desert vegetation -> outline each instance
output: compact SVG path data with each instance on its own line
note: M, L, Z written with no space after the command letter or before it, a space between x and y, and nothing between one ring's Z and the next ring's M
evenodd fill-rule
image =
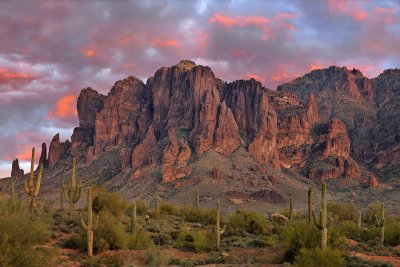
M313 190L308 190L308 210L305 214L296 213L296 204L291 196L288 196L288 211L276 211L266 214L250 210L239 210L230 214L223 213L224 205L217 200L213 209L202 208L201 194L197 191L187 205L169 203L156 196L151 204L138 199L129 202L116 192L109 192L102 187L76 185L75 169L76 159L72 161L71 187L67 191L63 182L60 188L60 203L56 205L43 204L34 200L40 191L42 169L40 166L35 175L33 150L31 173L25 187L28 198L17 198L14 179L10 180L10 192L6 195L2 195L0 202L0 266L194 266L210 264L253 264L257 266L267 265L320 266L396 266L400 260L400 217L385 215L384 203L372 203L368 210L361 210L349 203L329 202L326 197L328 190L326 183L321 183L321 205L313 203ZM86 197L85 207L74 207L81 195L81 190ZM68 210L64 210L64 200L71 205Z

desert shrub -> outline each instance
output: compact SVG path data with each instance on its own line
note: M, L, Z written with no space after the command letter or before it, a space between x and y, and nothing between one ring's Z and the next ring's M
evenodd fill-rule
M177 240L176 243L179 248L186 250L199 252L202 251L210 251L212 248L214 242L212 237L210 233L200 232L202 231L191 230L187 228L183 228L178 234Z
M361 234L362 229L360 232L356 223L352 221L348 221L346 220L344 221L340 221L334 226L336 230L344 235L348 238L356 240L359 240L361 235Z
M128 235L125 233L124 228L121 222L115 217L107 212L101 212L99 215L99 224L97 228L94 232L94 249L97 253L108 249L113 250L122 249L126 248ZM86 231L83 237L86 238Z
M118 254L107 254L103 256L102 255L99 259L99 262L105 266L110 267L123 267L124 265L124 261L120 255Z
M131 249L147 249L152 248L154 247L154 243L149 233L141 231L140 231L133 235L130 235L128 243L128 248Z
M49 237L50 235L49 227L40 220L40 218L29 219L30 215L25 210L20 212L11 212L6 216L0 216L0 229L3 229L0 233L0 266L46 266L49 262L52 255L52 251L41 247L31 248L35 245L43 244ZM9 205L4 203L1 205Z
M169 259L167 264L168 266L173 265L178 265L178 267L181 263L180 259L176 258L173 258Z
M201 223L207 225L211 224L215 224L216 220L216 212L217 211L203 208L196 208L192 206L183 206L185 207L181 207L181 216L184 221L194 223ZM221 217L221 224L222 222L222 215Z
M363 221L371 225L375 224L375 215L380 215L381 205L382 204L378 203L375 202L370 205L368 210L366 214L364 215L363 216Z
M394 218L393 217L389 217L386 219L385 226L385 243L392 246L396 246L400 245L400 222Z
M162 233L159 233L151 235L151 238L156 245L158 246L162 246L173 243L172 242L172 239L170 235L160 232Z
M146 264L146 266L156 267L161 266L165 266L165 262L166 262L164 254L160 250L156 249L151 249L146 252L145 260Z
M238 233L242 235L246 232L252 234L256 234L258 235L266 232L267 220L263 215L259 213L254 211L249 211L241 210L233 214L228 218L228 222L227 227L228 232Z
M294 265L300 267L318 266L331 267L338 267L346 265L344 259L340 250L327 247L324 251L319 248L314 248L310 249L302 248L296 256Z
M144 201L140 200L135 200L136 204L136 206L137 214L142 216L146 215L149 209L147 205Z
M280 226L278 233L282 241L282 245L285 250L285 259L289 261L293 261L295 256L300 249L304 248L309 249L314 248L319 246L320 242L320 235L318 229L312 226L305 222L296 222L296 224L291 223Z
M160 207L160 212L161 214L170 215L179 216L180 214L180 207L171 203L165 202L161 202Z
M365 260L355 256L350 256L346 258L346 267L392 267L393 265L389 263L377 261L371 261Z
M334 221L341 221L343 220L352 221L356 222L358 217L358 211L354 205L350 203L330 202L327 205L328 217L334 219Z
M25 204L19 199L14 200L8 199L9 200L0 201L0 216L17 215L22 215L27 213L27 208Z
M114 193L106 191L104 188L96 187L95 190L95 196L93 200L93 209L95 213L105 212L106 211L111 214L120 219L125 213L129 207L129 203L125 200L122 197L119 193L114 192Z
M85 248L86 244L82 242L84 241L83 240L80 235L76 234L73 234L64 239L60 242L60 246L64 248L77 249L81 249Z

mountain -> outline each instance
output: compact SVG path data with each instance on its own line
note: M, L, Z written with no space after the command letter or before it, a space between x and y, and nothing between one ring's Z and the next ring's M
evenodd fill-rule
M329 180L335 193L332 197L341 200L351 200L367 205L371 200L389 196L394 203L400 199L394 192L399 181L400 147L399 137L400 69L387 70L374 79L367 79L359 70L335 67L314 71L280 86L275 91L267 88L254 79L225 82L215 76L211 69L188 60L183 60L176 65L159 69L144 83L138 78L131 76L114 84L107 96L102 95L91 88L86 88L81 91L77 104L79 126L74 129L71 141L60 142L59 134L53 138L46 158L46 143L42 147L41 162L45 163L44 182L44 191L54 195L61 180L68 181L72 156L78 158L78 176L84 184L101 184L114 191L119 191L129 198L138 197L151 200L156 193L169 200L179 202L191 200L198 187L205 205L213 203L213 199L221 198L233 207L255 207L260 208L285 205L289 194L294 196L298 204L306 201L306 189L323 179Z

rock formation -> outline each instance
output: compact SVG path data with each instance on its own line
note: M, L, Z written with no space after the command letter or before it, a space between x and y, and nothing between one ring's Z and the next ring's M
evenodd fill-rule
M18 159L16 159L12 162L12 166L11 177L13 177L17 180L23 180L24 174L24 170L19 168L19 163Z

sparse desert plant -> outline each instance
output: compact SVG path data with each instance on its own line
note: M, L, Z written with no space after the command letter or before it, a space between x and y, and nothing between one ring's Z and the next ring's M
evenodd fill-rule
M82 186L80 185L76 186L76 179L75 181L76 175L76 158L72 158L72 165L71 184L71 188L67 190L69 191L68 192L64 190L64 197L66 201L70 204L70 218L73 222L74 220L75 208L75 204L80 200Z
M290 195L289 200L289 220L292 221L293 219L293 197L294 196Z
M94 244L94 250L97 252L101 252L108 249L112 250L125 249L127 245L130 235L125 232L125 228L119 219L112 214L106 211L99 212L99 217L101 218L101 222L96 230L96 238Z
M60 188L60 210L64 210L64 204L65 186L64 181L62 181Z
M330 267L338 267L345 266L345 261L340 250L331 248L327 248L323 250L319 248L313 248L311 249L301 248L297 256L295 257L295 261L294 266L301 267L319 266Z
M139 231L133 235L132 234L129 238L127 247L130 249L149 249L154 247L154 243L149 233L147 233L149 232Z
M200 207L199 200L199 193L198 189L196 189L195 202L195 207L198 208Z
M204 232L197 230L192 230L187 227L184 227L184 228L180 230L178 234L176 243L178 247L184 250L194 251L198 252L205 251L209 251L212 249L213 243L213 239L210 234L209 232Z
M0 216L0 243L0 266L12 267L14 266L25 267L48 266L50 260L52 256L53 252L48 249L37 247L37 245L43 244L50 236L49 226L44 223L37 215L33 220L29 218L26 208L17 213L9 212L5 215ZM0 203L1 206L9 204Z
M321 241L320 246L322 250L326 250L325 249L327 245L328 233L327 224L327 220L326 199L326 182L323 182L322 185L321 209L320 214L320 218L319 223L313 211L313 218L314 224L321 232Z
M181 212L181 216L184 221L194 223L200 223L206 225L211 225L211 224L215 225L216 221L216 210L206 209L201 207L197 209L195 207L191 206L184 206L180 208Z
M146 266L155 267L161 266L165 266L166 261L165 256L161 250L154 248L155 249L148 250L145 257Z
M258 235L263 233L267 231L267 226L268 222L265 216L255 211L240 210L235 213L230 215L228 218L227 228L227 232L229 233L233 232L237 234L243 235L247 233Z
M385 244L384 243L385 235L385 218L384 205L385 204L381 203L380 216L379 218L376 214L375 217L375 226L379 228L380 230L380 238L379 240L381 245Z
M94 190L96 194L93 200L93 210L98 214L106 212L111 214L120 220L129 210L130 205L119 193L115 192L109 192L105 189L100 187L95 187ZM138 201L136 201L137 206L138 208Z
M216 249L218 250L220 249L220 245L221 233L222 235L225 231L226 225L224 225L221 229L220 224L220 204L218 200L217 204L217 208L216 223L215 229L216 237Z
M163 201L160 205L160 214L169 215L179 216L181 215L181 211L179 206L174 204Z
M344 220L357 222L358 211L357 210L355 206L351 203L331 202L327 204L327 208L328 216L336 221L339 221Z
M134 201L131 206L131 215L130 230L131 234L136 234L137 230L137 217L136 206L136 202Z
M34 203L34 199L39 193L40 188L43 169L43 163L40 164L39 171L36 182L36 187L34 184L34 178L35 174L34 169L34 160L35 148L32 148L31 166L30 171L30 177L28 181L24 180L24 186L26 194L30 197L30 209L32 212L36 204Z
M400 221L397 219L393 217L388 217L386 218L385 231L385 243L392 246L399 246L400 244Z
M311 226L313 223L313 219L312 214L313 210L312 201L312 187L309 187L308 192L308 221Z
M87 249L88 257L91 257L93 254L93 235L94 235L93 231L97 228L99 220L98 216L94 221L93 218L92 202L91 193L91 187L88 187L87 192L87 225L84 221L82 213L81 212L80 217L81 227L87 231Z

